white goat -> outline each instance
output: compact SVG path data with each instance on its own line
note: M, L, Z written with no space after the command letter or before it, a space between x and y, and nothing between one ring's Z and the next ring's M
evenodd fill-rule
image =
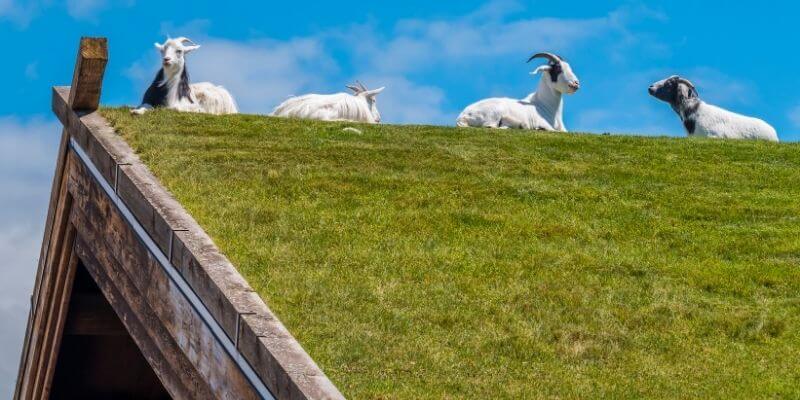
M353 91L353 94L341 93L327 95L311 94L289 98L274 109L271 115L275 116L330 121L348 121L370 123L380 123L381 117L377 109L376 96L383 91L385 87L369 90L358 81L356 85L348 85L347 88Z
M215 114L233 114L238 113L238 108L231 94L224 88L207 82L190 84L185 61L185 55L201 47L185 37L174 39L169 39L163 44L154 44L162 56L162 66L143 98L142 103L138 108L131 110L131 113L140 115L155 107L162 107L185 112L195 112Z
M765 140L777 142L778 137L775 129L763 120L745 116L708 104L700 100L695 86L689 81L678 76L673 76L657 82L650 86L649 91L650 95L662 101L669 103L673 109L679 116L688 135L693 136L729 139L750 139Z
M548 64L538 67L530 75L542 74L537 90L524 99L520 100L508 98L491 98L482 100L467 107L459 116L457 120L457 127L476 127L532 129L567 132L563 119L563 94L573 94L580 89L580 83L569 64L560 57L551 53L537 53L529 58L528 62L538 58L548 59Z

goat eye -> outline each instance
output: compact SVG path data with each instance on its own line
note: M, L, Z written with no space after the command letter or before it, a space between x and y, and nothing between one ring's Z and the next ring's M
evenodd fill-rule
M183 50L177 50L176 53L178 54L182 54L183 52Z

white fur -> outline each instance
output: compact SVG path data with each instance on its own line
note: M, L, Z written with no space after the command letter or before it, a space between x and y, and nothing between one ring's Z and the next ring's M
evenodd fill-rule
M166 86L168 90L166 101L166 108L184 112L193 112L215 114L238 114L238 108L232 96L225 88L206 82L197 83L189 85L189 98L179 98L179 84L183 73L186 67L185 55L201 47L184 37L175 39L169 39L163 44L155 44L162 57L162 67L164 78L162 82L154 82L153 85ZM130 112L140 115L153 108L153 105L144 103Z
M738 114L701 101L696 116L696 126L694 136L727 139L749 139L764 140L778 142L779 140L776 130L770 125L763 120Z
M355 94L341 93L327 95L311 94L289 98L274 109L271 115L275 116L305 119L311 119L327 121L348 121L369 123L373 124L381 122L380 114L377 109L376 96L385 89L383 87L375 90L368 90L354 89Z
M483 127L507 129L511 128L520 129L535 129L553 131L568 131L563 121L563 94L572 94L578 90L579 82L568 63L561 61L563 71L558 77L557 82L552 82L549 73L551 66L547 65L539 67L530 74L535 75L541 72L541 77L536 91L525 98L520 100L508 98L490 98L479 101L467 107L459 116L457 120L457 127Z

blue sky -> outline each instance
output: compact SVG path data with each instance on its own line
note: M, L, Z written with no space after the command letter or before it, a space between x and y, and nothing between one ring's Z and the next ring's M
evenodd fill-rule
M760 116L776 127L782 140L800 140L800 81L795 25L800 6L795 2L769 2L760 7L744 2L647 1L583 1L557 2L473 1L443 2L414 0L401 2L330 1L260 2L164 2L136 0L0 0L0 34L6 47L0 69L6 94L0 98L0 252L6 262L0 266L0 358L0 398L12 387L36 261L59 132L49 110L50 86L70 83L78 39L82 35L103 35L110 39L110 59L103 95L105 104L136 104L159 65L153 43L169 35L190 37L204 47L189 57L188 66L195 81L208 80L226 85L246 112L267 112L289 94L342 91L344 84L359 78L369 86L388 86L378 100L385 122L452 124L457 113L470 102L490 96L522 97L534 89L536 81L527 74L534 67L523 63L531 52L547 50L567 57L582 82L581 92L566 99L565 123L573 131L682 135L681 124L668 106L646 96L649 83L675 73L695 81L704 100L750 115Z

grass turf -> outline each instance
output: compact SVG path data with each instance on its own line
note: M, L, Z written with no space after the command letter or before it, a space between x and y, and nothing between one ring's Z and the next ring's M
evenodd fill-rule
M134 119L123 109L105 109L104 113L164 184L206 230L346 396L358 399L477 398L800 398L800 145L792 144L494 131L417 126L376 126L284 120L247 115L219 117L158 111ZM357 126L364 134L342 132L343 126Z

